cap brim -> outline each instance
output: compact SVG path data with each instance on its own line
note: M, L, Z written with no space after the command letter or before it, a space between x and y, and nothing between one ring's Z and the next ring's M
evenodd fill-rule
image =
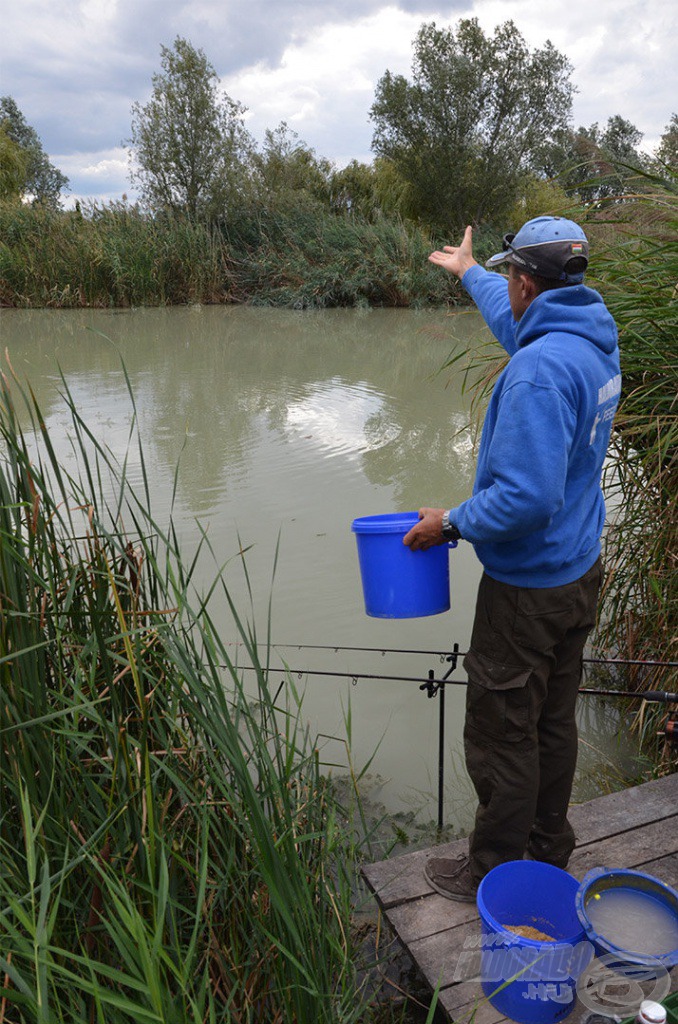
M494 255L487 260L485 264L486 267L492 267L509 261L511 256L510 251L503 251Z

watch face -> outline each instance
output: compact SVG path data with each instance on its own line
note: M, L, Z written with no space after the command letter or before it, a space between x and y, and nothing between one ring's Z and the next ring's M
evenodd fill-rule
M447 512L443 514L442 523L442 533L444 538L448 540L458 540L461 536L459 531L454 524L450 523L449 518L449 513Z

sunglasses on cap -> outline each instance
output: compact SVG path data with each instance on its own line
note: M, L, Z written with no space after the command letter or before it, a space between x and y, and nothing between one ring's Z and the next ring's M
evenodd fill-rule
M523 253L516 249L512 244L516 235L515 231L504 235L502 241L502 251L511 253L522 267L523 266L533 273L538 273L538 264L528 258L525 257Z

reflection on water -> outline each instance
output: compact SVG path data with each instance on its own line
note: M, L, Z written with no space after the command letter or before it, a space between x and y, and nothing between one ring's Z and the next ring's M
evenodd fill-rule
M469 495L474 473L473 437L467 428L470 397L462 391L462 372L437 373L455 345L488 340L478 315L396 310L297 312L228 307L124 311L2 311L2 342L20 379L29 378L64 465L73 465L60 370L86 424L109 446L135 486L141 486L142 468L132 429L138 423L157 521L164 525L171 512L188 559L198 545L197 519L205 528L238 609L265 635L272 592L271 635L275 643L446 651L457 641L463 652L468 641L480 568L468 544L451 552L452 611L421 620L383 621L364 615L351 521L357 516L413 509L420 505L451 506ZM436 816L438 703L427 699L416 684L395 679L444 672L435 656L280 648L272 664L291 666L306 693L304 707L314 729L323 733L326 760L345 763L346 718L350 708L354 759L358 767L380 746L372 767L381 778L379 798L388 810L415 808L422 816ZM456 827L468 826L473 803L461 758L464 688L447 687L447 820ZM586 731L616 766L625 755L614 747L613 714L588 705ZM225 600L213 610L225 636L236 637ZM254 592L250 600L238 551L248 547L246 561ZM205 559L198 566L206 586L216 568ZM361 676L357 682L313 674L322 671Z
M297 400L291 399L287 409L287 423L292 430L298 432L297 443L305 439L325 455L332 454L359 459L365 452L374 451L396 440L400 434L400 426L387 413L384 396L364 382L345 383L338 379L332 379L320 384L312 393Z

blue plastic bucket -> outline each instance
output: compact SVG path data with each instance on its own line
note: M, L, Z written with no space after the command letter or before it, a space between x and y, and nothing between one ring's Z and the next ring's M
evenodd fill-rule
M657 968L670 970L678 964L678 939L673 950L657 943L661 925L672 934L678 934L678 892L657 878L639 871L599 867L589 871L583 880L576 896L576 908L579 919L598 956L604 958L606 965L622 974L639 965L652 970ZM607 934L599 933L591 919L597 902L617 898L624 900L624 913L629 913L629 901L632 900L633 912L644 943L640 950L627 949L619 943L619 936L611 931Z
M477 905L482 927L481 983L484 994L498 1011L520 1024L552 1024L566 1017L575 1007L577 979L590 962L593 952L575 908L575 898L579 885L578 880L565 871L545 863L525 860L508 862L493 869L481 881L477 896ZM521 936L508 929L509 924L542 932L550 940Z
M450 589L448 548L457 544L436 546L424 551L413 551L403 544L403 536L420 520L416 511L356 518L351 525L356 536L359 562L366 613L370 616L396 619L429 616L450 610Z

